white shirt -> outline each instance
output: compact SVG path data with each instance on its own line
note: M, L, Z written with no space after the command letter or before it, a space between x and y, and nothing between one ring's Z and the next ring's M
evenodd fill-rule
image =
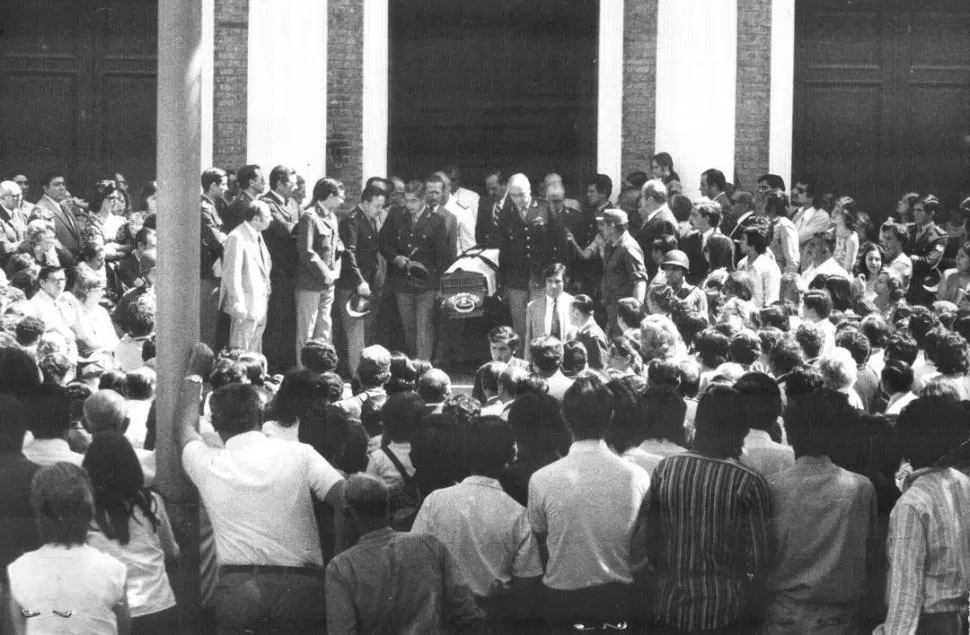
M769 432L758 429L750 429L744 440L742 452L740 459L741 463L746 466L766 477L772 474L793 466L795 462L794 450L790 446L775 442L770 437Z
M62 293L56 300L43 289L39 289L31 299L30 303L35 316L43 320L47 330L55 330L62 334L69 343L74 343L76 336L73 330L77 320L77 315L75 307L76 300L72 301L73 297L66 293Z
M554 301L559 315L560 327L560 339L564 341L566 335L570 330L570 321L569 312L570 308L569 304L561 295L556 299L546 296L546 307L544 319L544 333L551 334Z
M377 448L370 455L366 473L381 479L389 489L402 489L405 484L400 472L382 448ZM388 449L392 452L408 473L409 476L414 476L415 470L410 459L411 442L392 442L388 444Z
M84 455L71 451L67 441L59 438L51 439L40 439L34 438L30 444L25 446L22 450L23 455L30 461L41 466L49 466L59 462L67 462L79 466L83 463Z
M623 453L622 457L647 471L651 475L661 460L667 457L687 452L687 449L669 441L654 439L647 439L638 446L634 446Z
M457 249L459 255L476 244L475 235L475 228L477 216L477 207L474 209L464 207L457 201L455 196L451 195L444 207L455 216L457 221L458 241Z
M631 554L631 540L640 509L649 490L650 478L646 471L614 454L602 440L584 440L573 443L567 456L537 471L529 481L528 518L534 532L547 535L549 559L543 583L554 590L571 590L611 583L632 583Z
M173 557L178 554L178 548L161 496L152 493L155 504L155 514L159 521L158 531L138 506L134 510L133 517L129 519L129 542L125 545L108 538L99 530L92 529L88 535L88 545L114 557L127 566L127 595L131 617L138 617L159 612L175 606L176 600L166 572L165 564L166 552Z
M299 442L299 422L289 426L284 426L275 421L267 421L263 423L261 432L268 437L280 439L286 441L295 442Z
M117 632L117 619L112 609L125 599L126 566L113 557L87 545L67 546L45 545L34 551L25 554L8 566L11 595L24 610L39 614L27 620L27 633L52 633L78 635L100 635ZM53 612L70 613L70 620Z
M908 404L917 399L917 395L911 391L907 391L902 393L897 393L891 396L889 400L888 405L885 411L885 415L899 415Z
M312 499L323 500L332 487L343 480L342 475L309 445L269 438L257 430L233 436L226 441L225 448L213 448L198 440L190 441L183 450L182 461L186 473L198 489L212 522L219 564L299 566L323 566L322 557Z
M543 570L537 542L527 519L525 508L505 493L497 480L482 476L469 476L459 484L432 492L422 504L411 531L432 534L447 547L464 575L467 584L477 596L488 597L510 590L512 577L527 578L542 576Z
M738 265L738 270L747 271L754 277L754 294L752 300L755 306L760 309L770 305L779 299L781 276L781 272L774 258L767 252L757 256L750 264L748 256L743 257Z
M154 400L130 399L126 401L128 411L129 421L125 434L135 450L143 449L147 435L147 421L150 409Z
M573 383L574 380L569 378L562 374L561 370L557 370L555 374L547 378L544 378L548 387L548 394L554 397L561 402L565 393Z

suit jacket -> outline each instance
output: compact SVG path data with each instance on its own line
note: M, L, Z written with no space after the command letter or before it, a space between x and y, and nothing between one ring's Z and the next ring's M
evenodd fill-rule
M56 237L63 247L74 255L79 251L81 243L81 228L74 215L63 203L58 203L45 195L36 204L52 213Z
M26 219L20 211L16 209L12 211L0 206L0 262L4 262L7 258L18 250L20 242L25 238L26 224Z
M381 287L383 283L385 262L380 253L379 233L358 205L339 222L339 235L345 249L341 274L336 286L345 289L355 289L361 283L366 281L376 293L375 282Z
M550 335L545 329L545 317L548 306L549 298L544 294L539 298L530 302L527 306L525 340L524 345L525 359L530 361L529 343L535 338ZM570 323L569 313L574 296L564 292L559 295L557 308L559 312L561 328L560 341L564 342L572 338L574 329Z
M225 243L223 275L219 295L219 305L221 310L235 319L249 319L259 321L265 319L270 295L270 274L272 267L271 255L261 239L261 234L245 221L230 233Z
M665 204L653 217L643 223L636 237L636 241L640 246L643 256L646 256L646 267L650 278L656 275L659 267L650 256L653 250L653 241L663 235L678 236L678 224L672 212Z
M598 370L605 370L608 360L608 341L605 333L599 325L591 319L590 322L575 333L574 338L580 341L586 349L587 353L587 363L590 368Z
M505 199L496 202L491 196L480 197L477 213L475 233L476 243L480 246L491 249L499 247L500 226L502 211L502 206ZM498 217L496 220L495 209L498 206Z
M134 251L120 260L117 267L117 276L122 287L121 291L124 292L139 285L137 281L141 280L140 265L140 261Z
M681 248L688 256L690 263L690 268L687 275L687 281L692 284L697 284L705 278L711 271L722 268L732 271L735 265L734 256L734 245L730 238L722 234L719 230L715 229L714 233L708 237L706 244L704 244L702 233L697 230L684 238L681 244Z
M518 289L529 289L531 281L540 279L545 267L568 254L566 246L564 230L548 202L538 199L533 199L528 208L524 218L509 197L502 215L499 249L499 279L501 284Z
M223 244L227 238L223 220L212 200L203 194L201 198L201 279L218 279L221 272L221 261L223 253Z
M405 208L396 208L391 210L380 232L379 238L380 250L388 265L387 288L392 292L411 292L436 290L441 276L454 259L454 245L449 238L446 217L439 211L423 210L416 223L412 221L411 213ZM411 275L393 264L398 255L423 265L431 274L426 280Z
M299 259L296 269L296 288L303 290L324 290L336 282L328 284L316 255L339 279L343 247L339 237L339 222L335 213L331 212L325 217L321 216L318 210L311 209L304 212L297 225L294 246Z
M271 190L258 199L268 204L272 217L271 226L263 233L264 241L273 259L275 276L290 276L297 269L298 255L296 241L293 234L300 217L300 210L292 199L284 200L275 192Z
M228 206L222 214L223 226L223 231L227 233L231 231L245 220L245 213L249 205L255 198L243 189Z

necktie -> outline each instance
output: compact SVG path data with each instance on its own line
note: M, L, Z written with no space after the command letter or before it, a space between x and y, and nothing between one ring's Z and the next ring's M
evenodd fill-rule
M266 262L265 252L266 253L264 242L260 233L257 237L260 255L261 261L265 267Z
M558 298L555 298L553 302L550 335L558 339L561 339L561 324L558 309Z
M501 213L501 208L497 202L493 207L493 214L492 212L493 223L495 227L499 226L500 217Z

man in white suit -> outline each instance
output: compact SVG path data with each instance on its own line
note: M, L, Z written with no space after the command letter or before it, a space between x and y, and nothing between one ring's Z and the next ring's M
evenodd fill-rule
M563 291L565 284L565 266L555 261L543 271L545 282L545 294L527 305L526 328L526 343L531 343L535 338L550 336L564 342L572 338L575 331L569 314L575 297ZM529 346L525 346L526 360L531 362Z
M222 281L220 291L220 309L231 318L229 345L248 351L261 352L262 335L265 328L270 289L271 258L262 237L262 232L269 228L273 218L269 207L264 201L253 200L245 211L243 222L230 232L224 246Z

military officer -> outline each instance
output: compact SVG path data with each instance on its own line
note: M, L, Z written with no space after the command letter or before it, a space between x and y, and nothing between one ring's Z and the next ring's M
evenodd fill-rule
M380 232L380 249L388 266L387 286L389 293L396 296L409 356L430 361L434 345L434 329L429 326L433 324L436 293L439 287L440 278L455 257L454 245L450 240L445 218L432 200L426 206L424 198L426 186L433 183L439 188L443 186L441 178L433 175L424 182L413 180L407 183L405 190L405 208L392 208Z
M561 223L556 217L548 201L532 198L530 181L524 174L518 173L509 178L507 203L500 221L499 267L498 275L500 288L507 297L514 329L523 342L525 335L527 305L532 300L537 299L544 294L545 282L541 272L550 264L560 259L566 252L565 233Z
M913 207L914 222L910 226L910 240L911 250L909 254L913 269L913 275L907 298L911 304L930 304L935 298L933 293L923 287L932 284L928 277L930 273L937 270L946 248L947 234L934 222L943 205L936 196L929 194L917 201Z

